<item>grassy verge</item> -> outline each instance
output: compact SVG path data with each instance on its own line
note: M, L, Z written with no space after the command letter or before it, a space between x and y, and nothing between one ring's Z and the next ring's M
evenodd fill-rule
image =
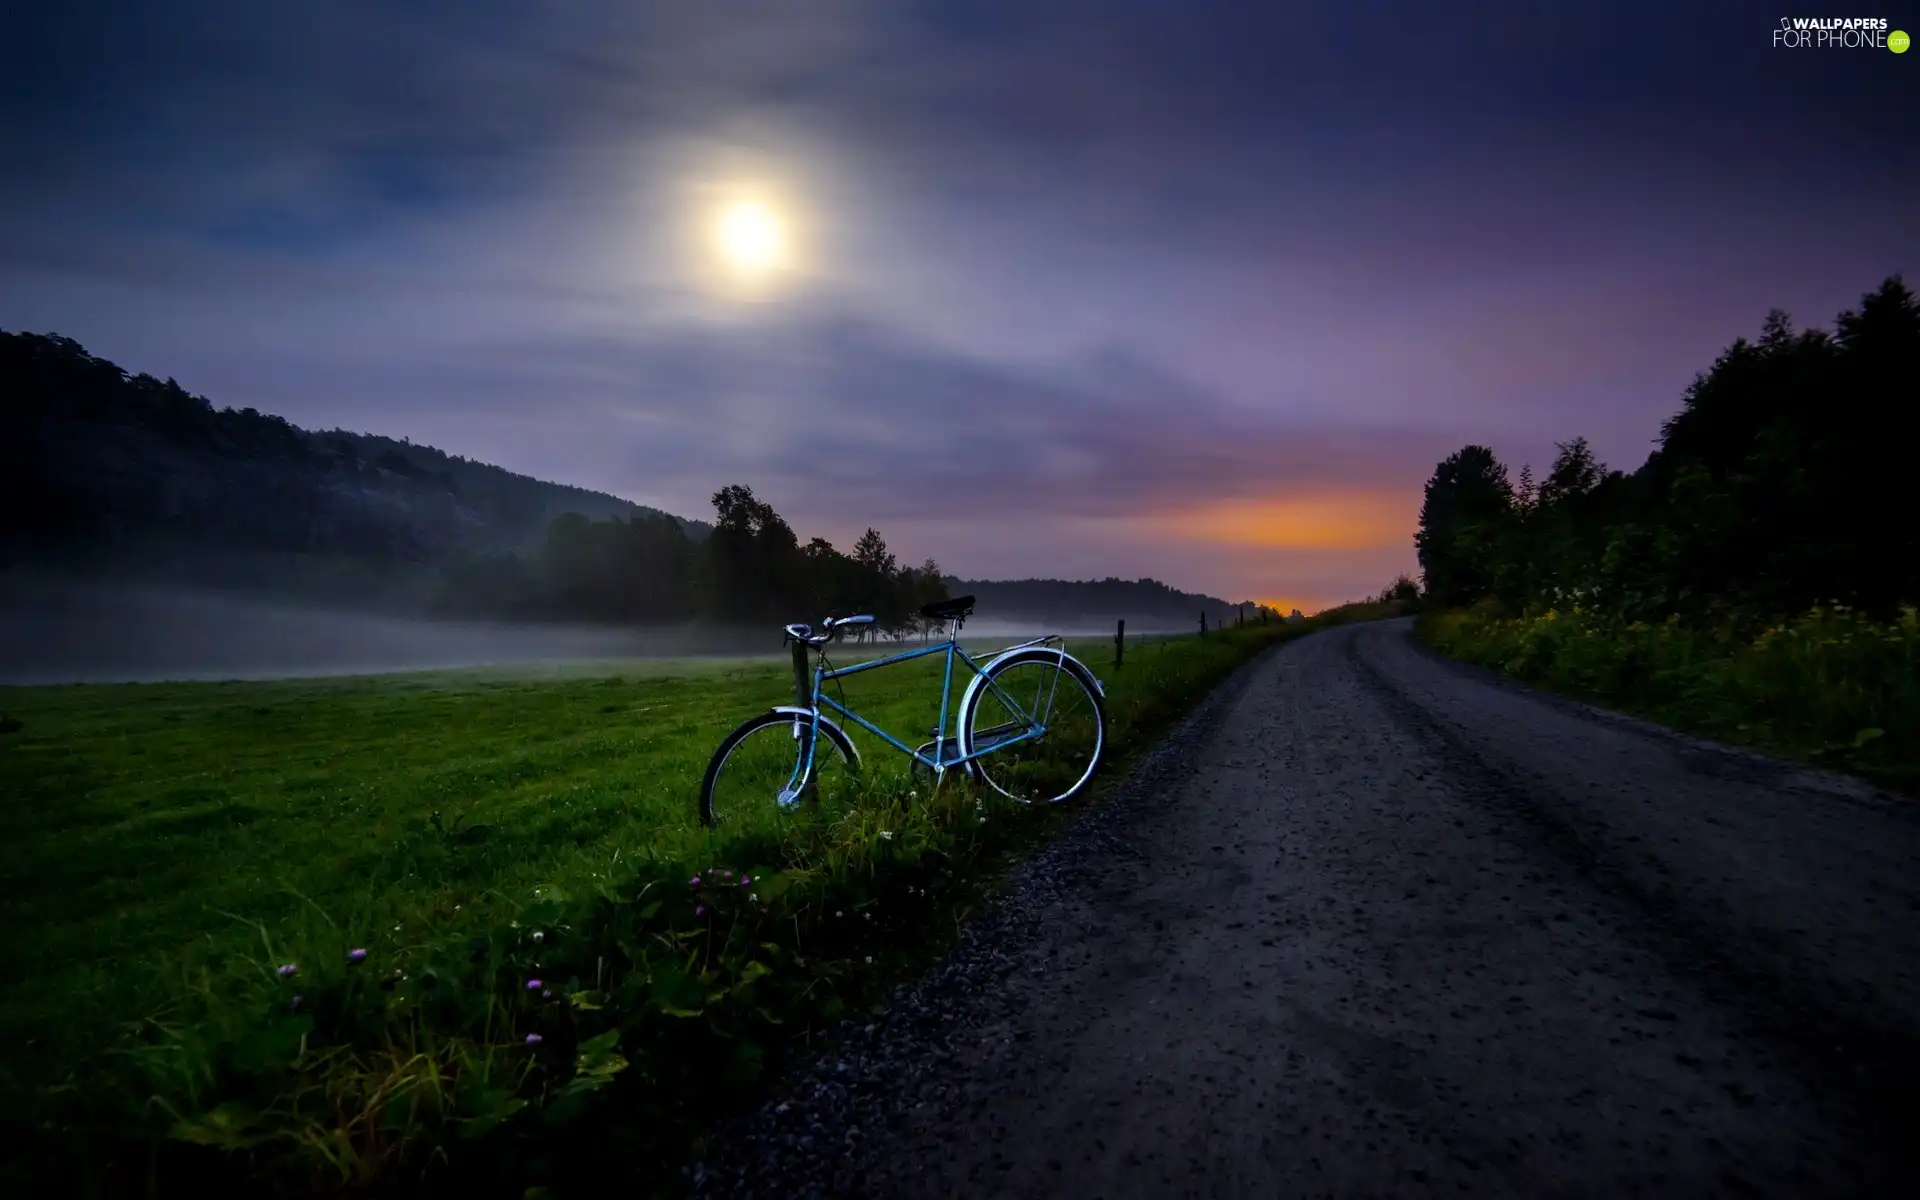
M1920 622L1911 608L1893 622L1876 623L1840 608L1824 608L1780 622L1750 637L1668 623L1619 622L1581 611L1506 618L1482 611L1429 614L1417 623L1420 635L1439 651L1543 686L1708 737L1850 772L1910 793L1920 793Z
M469 672L256 683L0 689L13 728L0 737L0 898L11 934L0 951L0 1035L11 1048L0 1081L10 1171L111 1191L176 1189L236 1175L281 1192L384 1190L427 1174L490 1194L622 1177L635 1191L656 1191L713 1120L748 1103L764 1075L807 1047L811 1034L869 1005L964 917L999 864L1066 818L951 788L915 796L900 759L862 737L872 769L860 785L800 815L709 833L692 817L699 776L715 743L738 720L784 698L785 664L730 662L583 675ZM1266 645L1351 613L1303 627L1255 627L1133 644L1118 671L1108 641L1074 647L1107 684L1114 774L1237 665ZM847 680L848 701L911 743L937 716L937 665L923 662Z

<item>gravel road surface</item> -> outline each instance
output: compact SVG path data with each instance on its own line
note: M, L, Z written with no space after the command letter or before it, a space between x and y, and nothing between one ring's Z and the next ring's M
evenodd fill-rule
M1120 791L1016 875L1002 911L978 924L947 964L895 997L886 1016L843 1032L831 1052L687 1173L697 1194L750 1196L1282 1197L1331 1195L1920 1196L1920 818L1914 806L1846 780L1727 750L1521 688L1422 651L1401 621L1334 629L1270 651L1217 693Z

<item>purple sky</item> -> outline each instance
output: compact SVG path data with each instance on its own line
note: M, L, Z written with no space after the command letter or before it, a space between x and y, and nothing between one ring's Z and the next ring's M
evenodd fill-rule
M1471 440L1542 467L1559 441L1584 433L1611 465L1636 467L1691 376L1776 306L1821 326L1891 272L1920 272L1920 53L1771 47L1779 15L1752 5L1270 4L828 1L296 4L69 1L16 15L0 56L0 328L60 332L129 367L305 424L381 431L697 517L720 485L748 483L797 527L844 545L873 523L901 555L974 577L1152 575L1188 589L1314 605L1373 591L1414 564L1410 540L1422 484L1436 459ZM739 181L774 189L797 224L803 257L792 277L752 303L713 289L688 226ZM1920 33L1913 9L1876 11Z

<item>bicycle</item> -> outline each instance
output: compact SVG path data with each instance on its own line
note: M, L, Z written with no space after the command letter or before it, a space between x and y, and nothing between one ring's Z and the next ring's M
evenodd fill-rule
M940 643L836 669L827 659L826 646L849 629L874 623L871 614L827 619L818 633L805 623L786 625L782 645L793 645L798 703L777 706L744 722L724 738L710 761L700 791L700 819L711 828L732 813L747 813L771 799L777 812L792 810L818 791L823 772L860 776L862 759L848 734L827 710L847 719L911 758L910 773L930 775L936 785L955 767L1014 801L1060 803L1077 795L1094 775L1105 749L1104 687L1090 669L1067 653L1060 635L1048 635L982 655L984 665L958 645L958 631L975 606L973 595L924 605L920 615L948 626ZM825 684L845 677L935 655L945 655L939 722L930 741L913 748L848 707L825 693ZM956 709L950 709L956 658L974 673ZM808 650L817 654L808 686ZM949 711L955 715L953 736L946 733Z

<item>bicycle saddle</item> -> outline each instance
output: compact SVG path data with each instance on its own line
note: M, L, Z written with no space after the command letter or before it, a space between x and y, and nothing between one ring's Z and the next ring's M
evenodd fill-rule
M972 594L935 602L925 605L919 610L922 616L935 620L962 619L973 612L976 598Z

